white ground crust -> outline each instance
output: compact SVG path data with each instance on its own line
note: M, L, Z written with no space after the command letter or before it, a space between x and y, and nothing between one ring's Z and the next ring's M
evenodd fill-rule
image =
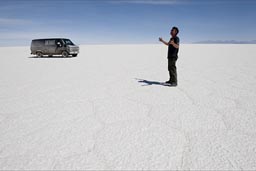
M156 82L163 82L168 79L167 62L166 56L168 48L161 45L86 45L80 46L81 52L78 57L70 58L31 58L29 47L18 47L0 48L0 169L30 169L34 170L43 169L84 169L104 170L124 169L131 170L137 169L154 170L182 169L203 170L256 170L256 162L256 45L181 45L179 58L177 62L179 86L174 88L160 85ZM146 80L152 84L140 82L140 80Z

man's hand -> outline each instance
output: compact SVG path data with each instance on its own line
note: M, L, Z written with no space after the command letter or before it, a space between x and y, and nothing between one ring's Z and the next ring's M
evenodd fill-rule
M173 39L172 41L171 39L170 44L173 45L175 44Z
M159 41L165 44L166 45L168 45L168 43L161 38L163 37L159 37Z

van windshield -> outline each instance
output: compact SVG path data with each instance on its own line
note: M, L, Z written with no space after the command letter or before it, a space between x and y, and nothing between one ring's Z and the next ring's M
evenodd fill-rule
M72 41L68 39L65 39L63 40L66 45L74 45Z

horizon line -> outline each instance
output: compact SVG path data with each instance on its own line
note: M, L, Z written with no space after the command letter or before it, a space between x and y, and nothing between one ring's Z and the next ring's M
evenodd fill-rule
M90 46L91 45L99 46L103 46L120 45L164 45L160 43L107 43L103 44L93 43L87 44L89 43L83 43L81 44L77 44L78 46L82 46L86 45ZM256 43L203 43L197 42L193 42L191 43L181 43L181 45L256 45ZM4 48L21 47L30 47L30 45L12 45L14 46L6 45L0 45L0 48Z

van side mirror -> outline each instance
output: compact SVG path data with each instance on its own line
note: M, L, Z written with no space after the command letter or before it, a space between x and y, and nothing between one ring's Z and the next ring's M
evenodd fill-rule
M62 46L60 42L57 42L57 46L60 47Z

